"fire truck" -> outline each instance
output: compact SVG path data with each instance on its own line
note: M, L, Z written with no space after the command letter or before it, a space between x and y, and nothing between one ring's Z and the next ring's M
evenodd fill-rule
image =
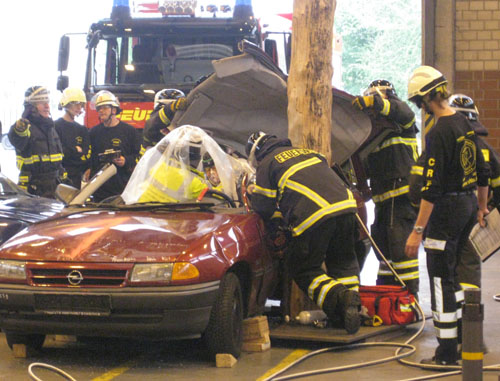
M87 58L83 88L89 101L99 90L109 90L119 98L122 106L121 120L141 129L152 112L155 93L164 88L176 88L188 93L197 83L213 72L212 61L240 54L238 44L243 40L247 40L263 49L277 63L277 40L265 37L253 13L251 0L233 0L233 5L229 1L211 0L209 4L201 1L173 0L132 4L132 11L129 0L114 0L110 18L92 24L87 35ZM68 68L70 49L70 35L63 35L60 41L58 67L59 73L57 88L61 91L68 87L69 77L64 73ZM99 123L96 111L91 109L88 101L85 116L85 125L91 127Z

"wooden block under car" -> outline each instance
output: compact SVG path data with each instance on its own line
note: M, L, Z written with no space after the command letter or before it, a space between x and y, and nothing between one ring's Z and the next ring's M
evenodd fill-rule
M230 368L234 366L236 364L237 360L235 357L230 354L224 353L220 354L216 354L216 367L219 368Z
M13 354L15 358L26 358L30 356L32 354L29 347L27 345L23 344L13 344L12 348Z
M267 317L263 316L260 316L251 318L243 320L243 340L245 341L259 339L263 337L267 334L269 337L269 327Z
M242 343L242 350L246 352L262 352L270 349L271 347L271 343L270 341L266 343L258 343L250 341L247 341Z

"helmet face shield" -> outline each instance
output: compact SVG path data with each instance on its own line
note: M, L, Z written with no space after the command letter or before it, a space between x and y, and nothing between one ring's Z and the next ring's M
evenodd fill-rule
M377 95L375 94L382 95L393 96L397 96L397 94L392 83L386 80L376 80L371 82L369 86L363 93L364 96Z
M465 115L468 119L473 121L478 119L479 112L472 98L466 95L462 94L453 94L449 99L450 107L459 112Z
M164 104L168 103L173 100L178 99L185 96L184 92L180 90L176 89L164 89L159 91L155 94L154 105L155 110L160 104Z

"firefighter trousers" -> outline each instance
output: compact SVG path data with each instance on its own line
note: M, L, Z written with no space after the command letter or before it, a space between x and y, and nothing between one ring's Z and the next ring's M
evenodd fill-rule
M371 227L371 233L372 237L379 248L400 278L404 281L411 293L417 296L419 288L419 265L418 258L410 258L406 256L405 251L406 241L412 230L416 220L416 210L412 207L407 194L406 194L387 200L382 203L377 203L375 207L375 217L374 222ZM377 285L400 285L400 283L386 264L377 252L375 252L379 263L379 270L377 276Z
M338 316L342 307L339 302L345 289L359 290L359 268L355 252L356 228L355 215L351 213L332 217L310 228L299 236L291 239L289 250L289 259L290 273L301 290L307 295L331 318ZM321 267L324 261L327 272Z
M471 193L466 195L444 196L436 202L428 224L424 244L427 256L427 266L430 284L431 296L431 305L434 325L438 342L438 346L435 352L436 359L448 362L453 362L457 360L457 345L461 340L461 309L463 301L463 292L457 278L456 270L459 259L464 249L467 245L469 234L477 220L477 200L475 195Z

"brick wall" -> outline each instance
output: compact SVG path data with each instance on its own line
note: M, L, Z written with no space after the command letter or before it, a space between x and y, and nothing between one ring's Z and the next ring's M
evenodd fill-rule
M455 78L453 89L455 93L463 93L473 98L479 110L481 122L488 128L489 134L487 141L500 153L500 0L456 0L456 22L455 47L456 51Z

